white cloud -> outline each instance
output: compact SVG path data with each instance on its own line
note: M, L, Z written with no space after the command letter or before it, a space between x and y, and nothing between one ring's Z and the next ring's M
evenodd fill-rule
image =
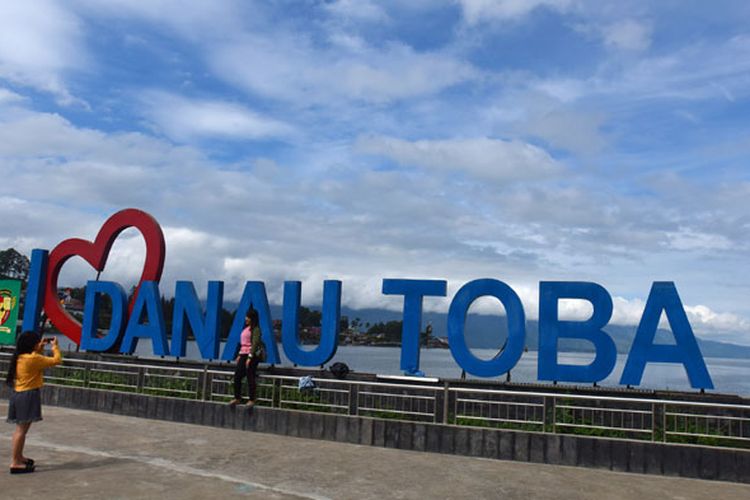
M431 196L413 196L413 183L401 172L365 172L345 182L310 182L317 175L284 171L284 166L261 160L257 169L222 170L196 152L133 134L107 136L95 130L77 128L57 117L32 113L0 129L7 184L0 187L0 195L7 217L7 234L24 234L24 239L2 239L3 244L27 251L34 247L50 248L70 236L92 239L107 216L123 207L136 206L150 212L164 225L167 241L167 258L162 291L170 296L176 279L194 280L199 295L204 295L206 280L226 280L226 300L238 300L245 279L265 280L272 303L279 303L284 279L302 280L305 303L319 302L323 279L344 280L344 304L351 307L401 307L379 292L383 277L416 277L450 280L450 297L424 303L427 310L445 310L458 286L475 277L492 277L509 281L511 276L526 276L510 283L522 299L528 316L535 319L538 307L537 271L521 260L508 267L502 254L469 253L457 241L469 233L486 241L494 237L512 243L513 233L500 224L505 207L470 199L457 185L444 196L436 190L445 185L432 176L417 177L417 182ZM748 321L731 313L718 313L707 306L687 306L688 314L696 332L723 332L722 340L742 341ZM143 245L139 235L126 235L116 243L106 275L127 285L136 278ZM612 323L636 325L643 311L643 300L614 298L615 310ZM543 206L545 210L594 212L577 198L532 197L526 207ZM533 225L524 222L521 249L555 252L556 232L538 228L548 241L534 238ZM72 264L61 276L61 284L79 284L95 275L86 264ZM425 141L440 153L426 156L439 164L441 156L463 159L462 144ZM32 138L34 130L42 130L37 146L6 135L13 131ZM581 218L565 212L550 227ZM579 303L571 310L563 304L562 314L586 314ZM422 150L406 142L407 160ZM557 275L553 267L540 270L543 276ZM497 304L491 304L480 312L497 312ZM472 203L490 211L485 217ZM493 150L492 140L479 141ZM506 193L489 189L499 199Z
M118 164L142 165L159 164L169 161L191 162L195 160L195 152L184 149L171 147L160 141L139 133L118 133L108 134L95 129L76 127L58 114L27 112L19 112L0 115L0 154L10 158L24 159L33 158L48 158L52 164L57 164L59 159L66 161L82 160L96 163L108 162L116 159Z
M584 81L567 78L563 79L559 78L541 80L531 84L531 87L561 102L566 103L574 101L585 95L587 91Z
M464 18L468 25L473 25L484 21L497 20L504 21L522 18L536 9L541 7L545 7L560 10L565 10L574 3L570 0L456 0L462 7Z
M150 92L143 95L144 114L150 118L160 130L173 139L183 141L203 137L220 137L234 139L262 139L286 136L292 134L292 127L285 123L262 115L238 104L214 100L192 100L177 95L160 92Z
M676 250L682 251L699 250L704 250L708 251L717 250L725 250L730 249L733 245L732 241L720 234L701 233L688 228L681 228L677 231L667 232L665 235L667 239L667 244Z
M528 77L509 81L501 97L506 101L501 109L506 115L513 109L521 109L514 117L523 119L540 106L534 99L524 99L528 94L547 103L553 99L557 106L588 103L610 114L616 111L628 121L636 119L629 113L642 113L645 99L652 99L648 109L661 105L659 100L678 99L687 101L712 100L733 103L749 96L748 75L750 71L750 35L738 35L727 39L708 41L696 40L652 56L636 54L632 57L625 57L619 52L627 47L622 47L602 61L593 73L579 78L555 76L528 81ZM605 28L614 25L581 25L576 30L596 39L603 37ZM649 24L643 22L643 31L650 37ZM633 39L631 47L633 51L640 45Z
M725 334L738 333L747 333L750 329L750 321L737 315L730 313L718 313L703 305L698 305L694 306L685 306L685 310L689 320L694 329L699 331L720 332Z
M335 0L331 2L324 4L324 8L333 15L346 19L371 22L378 21L384 21L388 19L388 15L383 8L370 0Z
M632 19L628 19L601 28L601 34L606 45L621 50L640 52L649 48L651 44L652 27L649 23L641 22Z
M350 100L378 103L430 95L477 76L472 65L449 53L419 51L396 40L371 46L356 30L342 30L340 21L382 21L387 15L384 8L373 2L354 2L343 0L322 5L322 10L336 20L317 26L323 30L302 29L296 24L288 24L273 14L270 7L239 2L197 2L187 5L176 0L103 2L80 0L94 14L115 18L140 18L168 28L195 45L215 76L254 94L292 102L305 107L322 103L332 106L340 106Z
M79 20L54 0L41 0L32 2L0 2L0 77L16 83L51 93L63 104L69 104L75 101L64 82L64 76L67 71L85 68L87 57L83 42L83 29Z
M641 98L674 98L690 100L720 99L724 102L745 98L748 94L748 73L750 69L750 35L740 35L719 42L709 43L699 41L683 45L676 50L653 57L642 58L624 65L605 65L590 83L588 91L601 93L623 101L632 95Z
M302 37L278 34L272 37L249 35L236 42L222 44L210 49L209 61L215 72L224 79L253 93L305 105L324 103L335 107L352 100L376 103L384 103L396 100L430 95L475 77L476 73L471 65L447 54L415 52L411 47L393 42L381 48L360 47L353 53L317 48Z
M727 137L696 158L683 130L665 130L677 115L701 117L708 133L736 118L709 103L699 111L687 101L673 106L672 97L709 98L740 106L748 96L748 36L707 40L673 40L668 47L659 45L668 32L652 38L651 26L664 25L651 8L556 1L464 1L464 19L434 2L313 2L291 10L288 3L208 2L183 3L176 0L73 1L77 19L48 0L50 19L29 18L27 33L2 17L0 26L23 31L28 61L0 46L0 77L10 83L0 91L0 159L5 170L0 199L7 215L0 240L5 246L51 246L68 236L92 237L107 215L128 205L151 211L167 230L166 294L175 279L192 279L201 294L208 279L225 279L228 298L238 299L244 279L266 279L271 296L279 300L283 279L302 279L305 297L318 300L324 278L344 279L344 304L372 308L391 303L379 292L382 276L448 279L453 290L475 276L510 280L533 316L538 279L609 279L612 294L646 297L650 279L680 279L688 306L696 330L717 325L741 339L747 285L742 279L748 245L746 187L741 188L748 147ZM539 21L566 23L545 33L561 37L559 48L525 59L495 46L508 33L523 38L526 26L505 26L523 19L536 34ZM51 82L88 92L97 115L59 109L24 86L56 93ZM125 235L109 271L127 279L142 250ZM637 324L644 302L616 298L614 323ZM103 71L65 81L73 71L86 66L84 41L101 61ZM570 22L595 26L586 34L613 50L570 41ZM215 160L201 150L203 137L236 140ZM678 179L700 181L660 185L647 178L662 165ZM122 133L143 126L143 115L151 126L186 147L142 133ZM411 30L408 12L436 25L435 30ZM251 95L247 101L226 96L224 82ZM184 81L189 85L184 94L157 85ZM527 40L529 53L557 40ZM544 146L506 139L520 136L543 140ZM653 154L661 131L671 139ZM142 99L127 99L144 88L153 90ZM429 307L446 307L447 299L429 300ZM253 139L285 139L281 147ZM659 57L640 57L653 44ZM728 135L747 137L740 124ZM153 69L134 75L132 67ZM578 304L569 313L585 314Z
M359 138L357 149L365 153L384 156L404 165L412 165L434 169L465 172L475 177L500 182L524 179L536 179L558 174L562 172L562 167L543 150L533 145L517 141L508 141L488 138L408 141L389 137Z
M616 296L612 297L613 303L613 314L610 322L619 325L638 325L642 316L645 306L645 298L628 299Z
M24 100L23 96L4 88L0 87L0 105L4 105L22 102Z
M726 100L731 103L737 102L736 101L736 99L734 95L724 86L718 83L714 82L711 85L719 91L721 95L723 95Z
M600 130L606 121L606 115L600 111L589 111L577 110L571 107L558 107L547 110L531 111L531 115L519 124L519 129L523 132L543 139L554 147L561 148L580 154L590 154L603 150L607 143Z
M747 344L750 340L745 336L750 328L750 323L747 319L732 313L723 313L717 312L704 305L692 305L685 304L684 309L691 327L696 334L704 336L703 338L721 341L737 342ZM613 297L614 309L611 323L621 325L639 325L645 306L645 299L626 299L619 297ZM659 324L659 328L671 330L666 317L662 312Z
M75 4L84 12L96 15L122 19L127 18L137 18L168 27L185 37L195 40L204 40L215 37L220 38L241 28L247 17L242 7L252 8L253 18L259 15L259 8L251 2L239 0L202 1L186 2L178 0L75 0Z

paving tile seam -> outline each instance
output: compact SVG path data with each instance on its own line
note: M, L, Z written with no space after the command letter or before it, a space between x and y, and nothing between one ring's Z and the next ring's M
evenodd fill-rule
M300 492L271 486L224 474L208 471L185 465L161 458L115 453L78 446L74 446L52 443L47 440L42 441L32 438L27 438L26 444L33 446L45 448L55 451L88 455L97 457L131 461L140 463L150 466L166 469L172 472L219 480L281 494L312 500L332 500L328 497ZM0 436L5 441L10 441L11 437Z

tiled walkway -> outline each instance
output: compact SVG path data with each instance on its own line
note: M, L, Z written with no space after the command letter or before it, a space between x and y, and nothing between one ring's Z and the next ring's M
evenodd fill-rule
M44 410L45 420L32 426L27 445L27 455L38 462L38 470L34 474L10 476L7 471L13 425L0 424L0 456L5 457L6 469L0 475L0 498L108 499L117 498L154 498L159 500L197 498L236 498L431 499L436 498L497 499L651 499L750 499L750 485L653 476L415 452L172 423L46 406ZM0 401L0 415L7 415L7 401Z

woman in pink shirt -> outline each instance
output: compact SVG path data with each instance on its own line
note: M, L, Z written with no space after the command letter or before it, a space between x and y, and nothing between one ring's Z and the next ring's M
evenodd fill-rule
M250 309L245 318L245 327L241 333L240 338L240 346L239 353L236 359L236 365L234 375L234 399L230 401L229 405L235 405L241 403L242 383L242 378L247 377L249 398L247 406L252 407L255 403L257 367L260 361L258 354L261 341L261 332L258 326L258 315L256 310Z

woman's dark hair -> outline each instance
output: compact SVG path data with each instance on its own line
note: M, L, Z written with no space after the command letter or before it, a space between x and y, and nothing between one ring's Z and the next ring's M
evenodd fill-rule
M10 362L6 381L7 385L13 387L15 382L16 375L17 361L19 355L32 353L42 338L40 334L34 331L27 331L20 334L17 339L15 352L13 354Z
M258 326L258 311L252 308L250 309L249 309L245 316L246 318L250 319L250 327L253 328L257 326Z

